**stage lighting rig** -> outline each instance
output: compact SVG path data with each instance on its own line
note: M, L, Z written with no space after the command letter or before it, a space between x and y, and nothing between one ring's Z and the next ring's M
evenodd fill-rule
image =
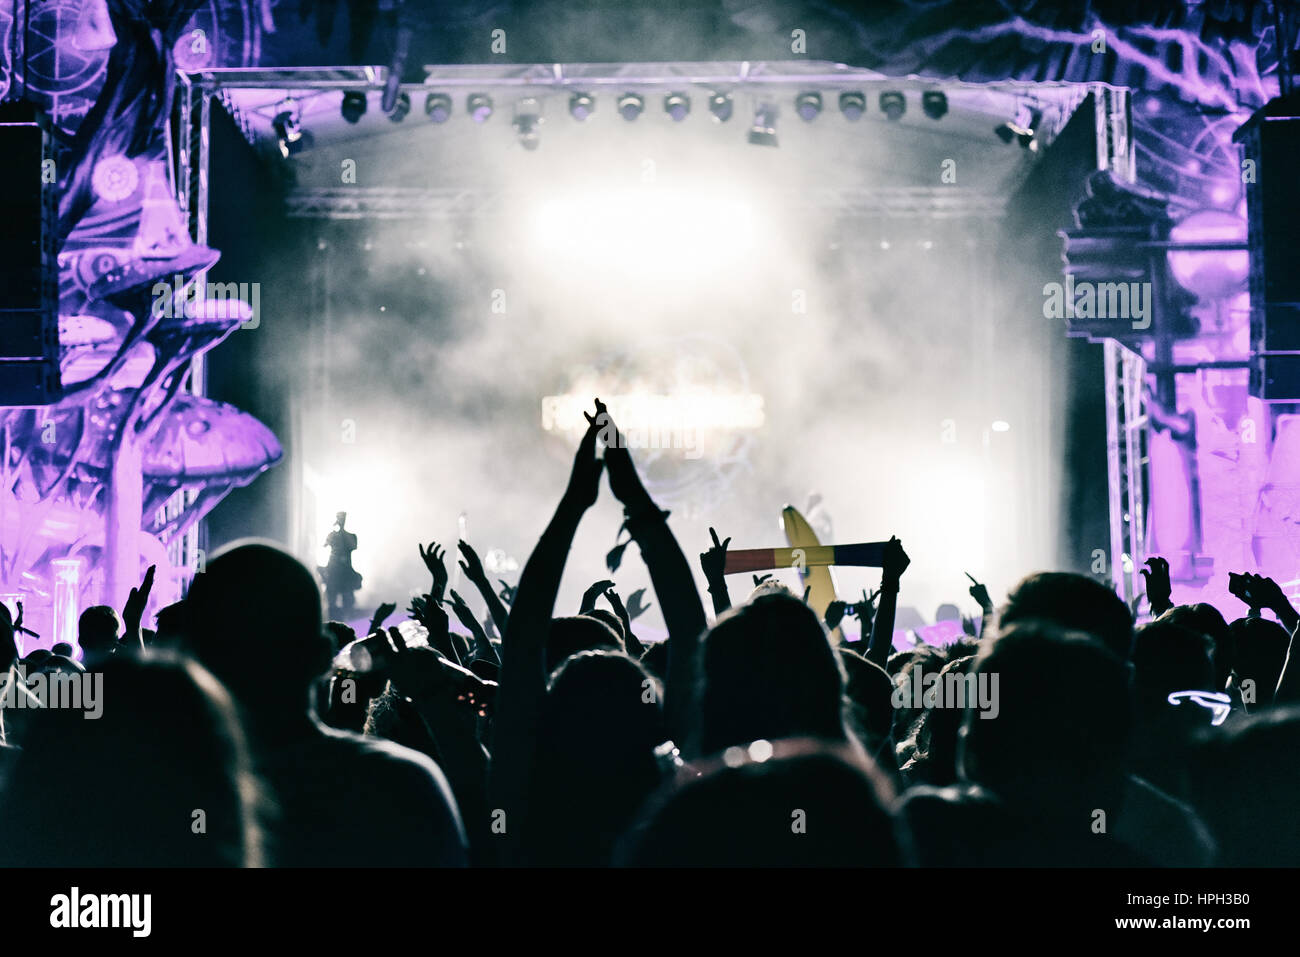
M948 102L945 94L941 91L929 90L922 93L922 109L926 116L934 120L940 120L948 111Z
M899 91L884 91L879 96L879 107L882 113L891 121L899 121L906 112L906 99L903 93Z
M445 123L453 113L453 104L451 98L445 93L430 93L427 97L425 103L425 112L430 121L436 123Z
M690 99L685 93L674 92L665 95L664 106L665 113L675 122L682 122L690 112Z
M629 122L635 121L645 109L644 98L637 93L626 93L619 97L617 105L618 111L623 118Z
M396 123L400 123L410 111L411 106L410 95L406 92L402 90L397 97L392 110L387 114L390 121Z
M777 109L774 105L765 103L759 106L756 110L754 120L748 134L748 142L753 145L758 145L775 147L779 145L776 130Z
M723 123L728 121L733 113L733 102L731 97L724 93L715 92L709 97L708 108L715 122Z
M823 108L822 96L816 92L803 92L796 97L795 104L796 112L805 122L811 122L819 116Z
M355 91L350 91L343 94L341 109L341 113L344 120L351 124L356 124L367 111L367 98L365 92Z
M570 97L569 106L569 111L574 120L585 121L594 113L596 106L595 100L589 93L577 92Z
M866 100L863 93L855 91L847 91L840 94L839 99L839 107L842 114L848 121L857 121L863 116L866 110Z
M517 134L520 144L527 150L536 150L540 144L540 136L539 129L544 120L541 114L540 102L536 99L529 97L518 101L515 107L513 126Z
M492 116L494 109L492 99L487 94L479 93L469 94L467 101L467 111L476 124L485 122Z
M287 158L302 151L308 144L301 126L301 118L298 106L292 98L288 98L279 105L272 123L277 135L279 148L283 157Z

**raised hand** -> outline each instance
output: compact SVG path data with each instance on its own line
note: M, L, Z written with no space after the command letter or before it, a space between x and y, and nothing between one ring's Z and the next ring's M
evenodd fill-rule
M910 560L903 548L900 540L895 537L891 537L884 550L883 563L883 580L896 586L900 580L902 575L910 564Z
M828 630L832 632L839 626L845 616L847 607L846 603L840 600L833 600L827 607L824 617L824 621Z
M773 577L771 573L765 573L760 575L758 574L752 575L753 583L754 587L757 587Z
M1172 607L1171 594L1171 584L1169 574L1169 564L1163 557L1151 556L1144 563L1145 567L1139 570L1146 582L1146 592L1152 614L1157 616Z
M639 476L623 437L610 416L604 404L596 399L597 415L588 419L598 425L605 443L605 463L608 469L609 482L611 490L631 516L656 509Z
M134 643L143 644L140 628L141 621L154 583L156 569L156 565L150 565L139 588L131 588L123 610L123 617L126 633L126 639Z
M397 607L395 603L388 602L380 604L376 609L373 615L369 626L366 633L368 635L373 634L382 628L383 624L391 615L395 611Z
M993 605L986 586L978 581L967 572L966 576L972 583L969 593L979 606L985 613L989 613L993 611Z
M561 503L582 512L591 507L598 497L600 476L605 463L595 455L597 437L604 423L600 421L603 405L596 399L597 415L584 414L588 422L588 427L579 444L568 484Z
M727 552L731 537L720 541L719 537L714 528L710 527L709 532L713 543L711 547L700 555L700 563L711 589L715 582L725 581L725 567Z
M631 625L632 618L617 592L612 585L604 592L604 596L623 626L625 646L628 652L635 657L639 658L644 653L645 648L633 633ZM632 603L638 606L645 589L638 589L632 596ZM643 612L645 608L638 608L638 614Z
M433 583L431 594L436 601L441 602L444 598L445 590L450 576L445 565L445 550L438 546L436 542L431 542L426 551L424 546L419 546L419 553L424 563L432 575Z
M1272 578L1255 574L1229 575L1229 591L1247 604L1252 610L1265 609L1273 610L1282 624L1290 631L1294 629L1300 618L1282 589Z
M503 602L508 605L513 604L516 591L516 586L512 586L503 580L498 579L501 588L498 595Z
M453 588L450 592L450 599L448 603L458 619L466 628L474 639L476 645L488 642L487 637L472 611L462 597Z
M476 552L468 542L460 541L457 546L462 556L459 565L467 580L477 585L487 585L487 577L480 559Z
M579 614L585 614L595 608L597 599L603 594L612 589L615 583L611 580L606 579L595 582L584 592L580 607Z

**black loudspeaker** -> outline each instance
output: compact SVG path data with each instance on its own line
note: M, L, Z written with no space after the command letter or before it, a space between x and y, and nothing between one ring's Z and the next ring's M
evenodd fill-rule
M1243 147L1242 175L1247 198L1250 257L1249 287L1251 300L1251 353L1250 393L1268 402L1300 402L1300 180L1296 175L1296 159L1300 154L1300 95L1275 99L1250 118L1233 136Z
M57 402L61 395L58 332L56 172L52 141L46 119L31 103L0 103L0 191L0 406L39 406Z

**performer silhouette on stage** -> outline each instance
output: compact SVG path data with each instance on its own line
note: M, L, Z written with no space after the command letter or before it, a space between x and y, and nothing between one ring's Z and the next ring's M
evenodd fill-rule
M327 565L318 569L325 586L328 610L332 614L337 607L344 613L350 613L355 606L354 594L361 586L362 578L352 567L351 554L357 547L357 536L345 529L346 512L338 512L335 527L328 536L325 545L331 550Z

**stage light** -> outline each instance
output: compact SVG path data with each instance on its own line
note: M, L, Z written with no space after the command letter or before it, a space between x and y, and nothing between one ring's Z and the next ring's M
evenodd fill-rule
M777 115L776 107L770 104L762 104L756 111L753 123L748 134L748 142L753 145L761 145L775 147L779 145L775 126Z
M467 100L467 110L474 122L479 123L487 122L493 112L493 102L488 95L480 93L470 94Z
M709 98L709 110L715 122L721 123L726 122L731 118L733 111L733 101L729 95L722 93L713 93Z
M817 118L823 108L822 96L816 92L805 92L798 95L795 102L796 112L805 122L810 122Z
M1010 144L1014 138L1020 143L1021 147L1035 152L1038 148L1036 132L1042 120L1041 111L1034 110L1017 117L1016 121L1009 121L995 128L994 132L1003 143Z
M341 112L344 119L351 124L357 123L367 110L367 98L365 93L357 91L348 91L342 97Z
M926 116L934 120L940 120L948 111L948 102L945 94L941 91L930 90L922 93L922 108Z
M879 95L879 108L890 121L899 121L906 111L906 100L904 94L898 91L885 91Z
M448 95L441 93L431 93L426 97L425 111L428 118L435 123L445 123L453 113L453 104L451 99Z
M1006 432L1010 430L1010 424L1004 420L996 420L991 423L992 432Z
M675 92L665 95L664 110L674 122L682 122L690 112L690 98L684 93Z
M291 99L286 99L279 105L277 114L273 120L273 126L277 135L279 148L285 158L301 152L308 144L301 127L300 115L296 103Z
M619 97L617 108L620 114L625 120L631 122L636 120L644 110L644 99L639 94L627 93Z
M839 99L839 107L842 114L848 121L857 121L863 116L866 110L866 103L865 96L860 92L848 91L840 94Z
M539 126L543 123L543 118L540 113L540 103L534 98L528 97L516 103L513 125L515 129L520 143L527 150L536 150L540 144Z
M404 91L398 95L391 112L389 112L388 117L392 122L397 123L401 122L409 112L411 107L410 95Z
M596 104L594 99L590 94L579 92L572 95L569 102L569 111L574 120L584 121L590 117L594 112Z

